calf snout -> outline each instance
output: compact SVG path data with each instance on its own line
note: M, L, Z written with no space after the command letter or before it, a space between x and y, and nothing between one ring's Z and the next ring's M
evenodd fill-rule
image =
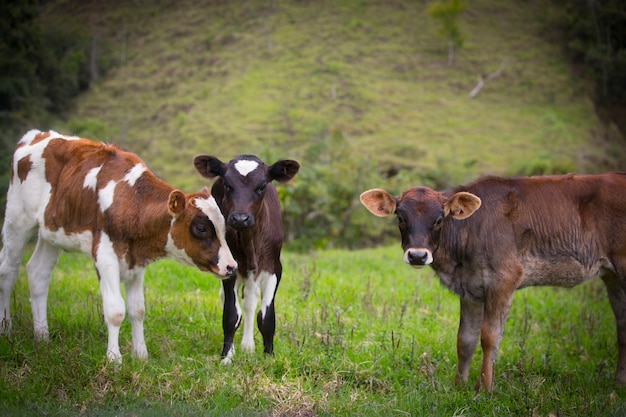
M255 224L254 216L247 213L231 213L228 217L228 224L236 229L245 229L251 227Z
M415 267L419 267L428 265L432 263L433 257L431 251L425 248L411 248L406 250L404 258L404 261L408 264Z

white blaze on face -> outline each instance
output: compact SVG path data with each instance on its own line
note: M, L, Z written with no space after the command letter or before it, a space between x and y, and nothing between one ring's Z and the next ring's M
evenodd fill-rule
M226 230L225 220L213 196L208 197L210 198L195 198L195 206L204 213L214 225L220 244L220 248L218 254L218 270L221 275L226 275L229 266L232 268L236 268L237 264L226 242L225 234Z
M254 171L259 165L259 163L255 161L247 160L241 160L236 162L234 166L237 171L243 176L247 176L250 172Z

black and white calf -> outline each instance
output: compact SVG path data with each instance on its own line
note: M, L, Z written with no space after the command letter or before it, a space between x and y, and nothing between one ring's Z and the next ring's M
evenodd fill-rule
M277 191L271 182L275 180L281 183L291 180L297 173L300 166L298 162L293 160L281 160L269 166L253 155L241 155L227 163L222 163L216 156L200 155L194 159L194 165L200 174L208 178L217 178L212 187L211 192L223 213L227 223L226 240L239 266L237 275L223 281L223 287L220 293L223 303L223 319L224 343L221 356L223 363L229 363L234 353L234 335L242 320L242 312L239 301L239 289L242 297L244 331L241 344L243 350L254 351L253 319L258 300L259 290L261 294L261 305L256 317L258 326L263 338L265 354L273 353L273 342L275 330L275 310L274 299L282 274L282 266L280 256L283 240L283 231L279 201Z

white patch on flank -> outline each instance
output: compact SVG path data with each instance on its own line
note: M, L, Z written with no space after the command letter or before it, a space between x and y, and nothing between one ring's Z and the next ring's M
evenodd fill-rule
M138 180L145 171L147 171L147 167L142 164L137 164L127 173L123 179L123 181L129 182L128 183L132 186L134 186L136 181Z
M249 160L241 160L237 162L236 162L234 166L237 171L243 176L247 176L250 172L254 171L259 165L258 162Z
M110 207L113 202L115 188L117 183L114 181L110 181L104 188L99 191L98 196L98 203L102 212L106 211Z
M85 177L83 184L83 188L91 189L95 191L96 190L97 182L97 176L103 166L102 164L101 166L97 167L91 169Z
M195 198L195 205L205 214L214 225L220 244L220 248L218 254L218 269L220 274L223 275L227 274L228 267L236 268L237 264L226 242L225 235L226 228L225 224L225 220L213 196L209 196L209 198Z

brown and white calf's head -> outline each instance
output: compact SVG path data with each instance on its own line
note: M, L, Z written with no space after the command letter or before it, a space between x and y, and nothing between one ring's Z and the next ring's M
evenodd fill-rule
M446 218L450 216L454 219L460 220L468 218L481 206L481 199L469 192L459 192L447 198L441 193L426 187L416 187L403 192L400 197L394 197L386 191L381 189L373 189L363 192L360 197L361 202L370 212L379 217L383 217L395 214L398 219L404 253L404 261L414 267L422 267L432 263L434 254L439 246L440 234Z
M252 227L256 221L256 215L261 208L268 184L275 180L281 183L291 180L297 173L300 166L298 162L293 160L280 160L269 166L255 156L249 155L241 155L226 163L213 156L205 155L199 155L194 158L194 164L199 173L203 176L212 179L218 177L211 191L220 202L220 207L225 215L227 224L238 230L242 230Z
M208 271L222 278L226 278L232 275L238 267L226 242L225 235L225 220L213 196L203 192L187 195L177 189L170 193L168 204L168 210L172 219L168 236L167 249L168 255L179 262L190 266L194 266L203 271Z

